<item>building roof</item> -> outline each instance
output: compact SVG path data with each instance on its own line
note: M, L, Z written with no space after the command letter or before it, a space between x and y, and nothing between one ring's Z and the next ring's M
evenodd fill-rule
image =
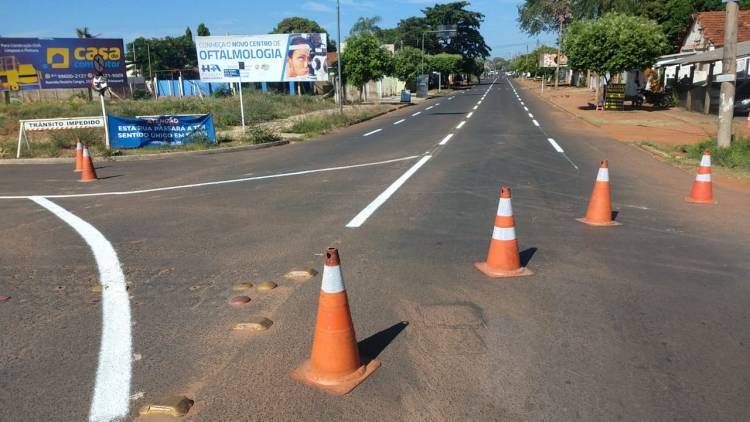
M696 53L669 62L668 65L685 65L699 63L706 63L722 61L723 57L723 47L704 52ZM737 43L737 49L736 53L738 59L743 58L750 57L750 41Z
M725 11L698 12L694 17L694 22L698 23L702 29L703 35L706 41L717 48L723 46L724 41ZM737 42L750 41L750 10L740 10L738 16L738 25Z

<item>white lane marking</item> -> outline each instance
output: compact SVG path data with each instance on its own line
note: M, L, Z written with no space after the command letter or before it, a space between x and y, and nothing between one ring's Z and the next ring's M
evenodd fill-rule
M91 248L99 270L99 281L102 286L102 334L94 392L89 414L89 421L93 422L118 420L126 416L129 410L130 387L132 364L131 320L128 294L125 279L115 250L107 239L93 226L65 209L43 197L34 196L28 198L48 210L73 228Z
M413 114L412 113L412 117L415 117L419 115L420 113L421 115L421 111L419 112L417 112Z
M419 157L417 155L376 162L311 170L307 170L294 172L252 177L191 184L148 189L128 191L103 192L99 193L75 194L51 195L42 195L46 198L71 198L86 197L109 196L126 195L157 192L200 187L218 185L237 183L251 181L286 177L316 173L333 171L387 164L402 161L411 160ZM28 199L34 196L25 195L23 196L0 196L0 199Z
M475 106L471 109L476 110L478 109L478 106Z
M450 100L454 99L453 95L452 97L449 97L448 100Z
M538 127L540 127L540 124L537 122L539 121L533 120L533 124Z
M552 145L555 150L560 153L564 153L564 151L560 146L554 139L550 138L548 138L548 142Z
M436 103L434 106L436 107L440 105L440 103Z
M480 101L478 101L477 105L481 105L482 103L481 99Z
M460 129L465 125L466 121L465 120L461 122L456 126L456 129Z
M400 120L399 120L393 123L393 125L397 125L405 121L407 119L402 119Z
M523 106L525 106L525 103L522 101L519 103Z
M363 135L365 137L366 137L379 132L383 130L379 128L379 129L374 130Z
M524 110L528 112L529 112L529 109L525 106L524 105Z
M528 112L528 116L533 119L534 118L533 114L529 113Z
M430 110L435 106L430 106L425 109L426 110Z
M443 138L439 144L439 145L443 145L447 144L454 135L452 134L450 134Z
M346 227L351 228L356 228L361 227L368 218L381 206L422 166L433 156L428 155L423 157L392 184L347 224Z
M466 117L467 117L467 119L472 117L474 113L475 112L469 112Z

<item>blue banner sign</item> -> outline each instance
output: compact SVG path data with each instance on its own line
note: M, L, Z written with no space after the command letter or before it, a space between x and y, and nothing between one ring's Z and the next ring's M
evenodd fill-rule
M108 85L114 87L127 85L123 39L77 38L0 38L0 90L17 90L64 88L87 88L96 73L94 66L95 57L103 68L102 73L107 77Z
M203 141L215 143L215 132L211 114L199 116L174 116L170 115L140 118L128 118L116 116L108 116L108 129L112 148L133 148L171 146L181 145L197 141Z

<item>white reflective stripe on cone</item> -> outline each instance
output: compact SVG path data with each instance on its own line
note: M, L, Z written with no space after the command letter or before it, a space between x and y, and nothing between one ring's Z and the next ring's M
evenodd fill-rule
M497 216L508 217L513 215L512 210L511 199L509 198L500 198L499 203L497 214Z
M494 227L492 238L496 240L507 241L516 239L515 231L514 227L506 228Z
M702 157L700 164L701 167L710 167L711 165L711 157L710 155L704 154Z
M324 266L321 289L322 290L327 293L337 293L341 292L345 290L342 274L339 266Z
M609 177L608 168L600 168L597 175L596 181L609 182Z
M701 182L711 182L711 174L697 174L695 180Z
M88 149L86 148L84 148L83 151L83 156L86 157L90 157L90 153Z

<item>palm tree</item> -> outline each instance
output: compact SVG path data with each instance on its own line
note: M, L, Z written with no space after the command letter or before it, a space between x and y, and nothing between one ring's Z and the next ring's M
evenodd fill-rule
M89 32L89 28L88 27L85 27L81 28L76 28L76 34L78 38L97 38L100 34L93 35Z
M377 24L382 20L380 16L375 16L370 18L364 17L360 17L355 23L352 27L350 31L350 35L355 35L360 33L364 33L377 34L381 29Z

